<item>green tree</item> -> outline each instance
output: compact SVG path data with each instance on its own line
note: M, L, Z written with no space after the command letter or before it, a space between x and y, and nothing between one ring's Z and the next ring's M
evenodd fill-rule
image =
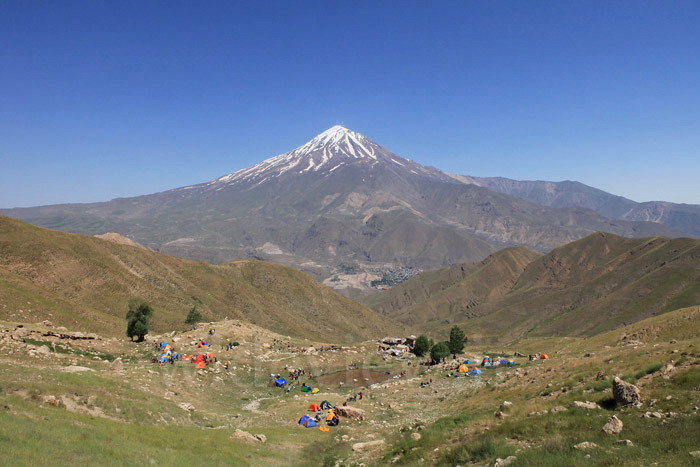
M185 324L194 324L200 322L202 319L202 314L198 311L196 309L196 305L191 308L191 309L188 314L185 321Z
M144 337L148 332L148 322L153 313L151 305L139 299L134 299L129 300L129 309L126 315L127 323L127 329L126 334L132 341L135 336L138 342L143 341Z
M416 356L421 357L429 351L430 347L429 338L425 335L420 335L417 339L415 343L413 348L413 352Z
M435 363L439 363L443 359L449 356L450 352L449 344L447 341L443 341L436 344L431 348L430 352L431 360Z
M462 352L467 339L463 331L456 325L451 328L450 332L449 341L449 351L453 354L453 358L456 358L456 354L458 354Z

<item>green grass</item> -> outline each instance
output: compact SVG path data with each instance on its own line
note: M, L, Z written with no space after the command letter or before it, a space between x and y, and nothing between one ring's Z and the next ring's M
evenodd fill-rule
M673 384L677 387L682 389L693 390L696 388L700 388L700 367L694 367L682 373L677 374L673 379Z

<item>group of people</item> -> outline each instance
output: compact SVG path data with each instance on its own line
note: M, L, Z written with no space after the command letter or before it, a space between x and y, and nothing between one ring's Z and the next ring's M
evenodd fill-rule
M427 387L431 385L433 381L431 377L429 380L430 381L422 382L420 383L420 387Z

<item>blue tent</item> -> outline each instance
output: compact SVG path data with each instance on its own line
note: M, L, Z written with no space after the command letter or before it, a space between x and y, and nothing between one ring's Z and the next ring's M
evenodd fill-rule
M276 380L275 379L275 384L279 387L281 387L288 383L286 381L284 378L280 378Z
M500 364L502 365L506 365L507 363L505 359L501 359Z
M463 363L464 364L469 364L473 363L471 361L467 359L468 360L464 360Z
M163 341L163 342L160 343L160 349L161 349L167 346L167 343Z
M307 415L303 415L299 421L299 425L300 424L308 428L311 427L316 427L316 423Z
M160 358L160 363L164 363L168 362L168 356L166 355L162 355L161 360Z
M471 376L472 375L478 375L482 373L481 369L475 368L470 371Z

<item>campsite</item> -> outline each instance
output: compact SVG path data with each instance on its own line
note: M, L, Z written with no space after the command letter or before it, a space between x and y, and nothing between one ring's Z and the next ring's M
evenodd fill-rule
M143 343L66 331L57 334L48 325L2 322L0 338L2 380L0 430L5 439L27 439L11 445L6 453L39 464L45 456L37 447L46 443L70 460L185 463L206 461L217 463L266 463L274 465L301 465L314 455L313 465L403 464L426 463L447 465L467 461L481 463L514 455L525 465L536 465L535 459L576 463L587 457L570 447L587 440L601 446L590 459L634 466L641 458L672 459L675 455L659 451L657 435L690 453L698 440L681 435L698 427L698 394L685 381L697 380L697 336L685 323L698 321L697 306L588 339L566 338L529 339L498 348L468 347L458 359L427 366L414 356L388 357L371 341L319 351L323 344L285 336L236 320L200 324L193 330L149 337ZM645 405L626 409L610 405L612 376L618 374L640 385ZM599 431L612 414L620 418L628 429L613 437ZM629 335L645 335L647 341L629 344ZM167 352L180 354L181 359L160 362ZM634 449L616 445L619 439L631 439ZM591 409L572 407L573 402L590 401ZM279 375L286 383L280 386L268 384ZM301 368L304 373L292 380L290 373ZM332 409L338 425L327 423ZM538 353L547 354L547 359L529 360ZM106 440L117 443L112 449L104 450ZM303 385L319 390L315 393L301 391ZM28 422L36 417L45 420L37 426ZM240 345L227 349L227 343L235 339ZM537 433L550 433L546 441Z

